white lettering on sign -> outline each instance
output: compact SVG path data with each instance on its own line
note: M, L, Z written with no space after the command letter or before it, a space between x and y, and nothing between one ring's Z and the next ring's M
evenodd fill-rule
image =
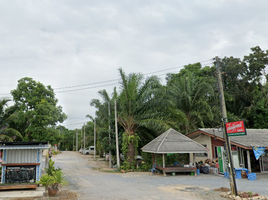
M238 121L240 122L228 123L227 126L227 133L239 132L243 132L244 130L243 125L243 121Z

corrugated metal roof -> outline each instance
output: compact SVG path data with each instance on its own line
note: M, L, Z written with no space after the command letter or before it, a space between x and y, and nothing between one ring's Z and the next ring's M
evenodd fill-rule
M49 145L47 144L45 145L6 145L0 146L0 149L49 149Z
M169 130L163 133L152 141L143 147L142 146L142 151L147 152L163 154L166 153L205 153L208 151L205 147L189 138L173 129L169 129Z
M268 147L268 129L246 129L247 133L247 135L237 136L231 136L229 137L230 141L241 145L243 146L250 147L258 146L259 147ZM208 128L201 128L203 129L198 129L200 130L216 136L221 138L225 138L223 136L223 130L221 133L218 129Z

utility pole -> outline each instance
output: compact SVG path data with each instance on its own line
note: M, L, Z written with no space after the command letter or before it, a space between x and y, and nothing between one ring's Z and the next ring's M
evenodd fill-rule
M220 60L217 56L216 58L216 66L218 82L219 86L220 98L221 102L222 112L223 123L224 129L223 129L226 142L226 148L228 156L228 160L229 164L228 163L229 173L230 184L231 190L233 195L237 196L237 190L235 178L234 173L233 160L232 158L231 147L227 133L225 127L225 123L229 122L228 121L226 109L225 100L224 96L222 80L221 76L220 61Z
M109 154L109 168L113 167L112 166L111 162L112 160L111 145L111 132L110 117L111 113L110 112L110 100L108 104L108 108L109 122L109 149L110 147Z
M74 133L73 135L73 152L74 150Z
M119 153L118 138L118 134L117 119L117 113L116 98L115 100L115 127L116 141L116 148L117 162L117 168L120 169L120 164Z
M95 117L94 124L94 160L96 160L96 119Z
M82 136L83 138L82 133L82 127L81 130L81 151L82 149L82 140L83 142Z
M76 151L78 151L78 131L76 129Z
M85 149L85 122L84 124L84 148L83 153Z

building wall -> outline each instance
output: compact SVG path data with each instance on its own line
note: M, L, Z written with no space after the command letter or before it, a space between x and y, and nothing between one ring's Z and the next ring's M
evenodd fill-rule
M196 138L191 138L195 141L202 145L206 145L206 148L210 150L207 152L207 156L205 157L201 156L203 157L198 156L198 154L196 154L195 158L195 162L198 162L202 160L203 162L207 159L212 159L213 157L213 155L212 150L213 152L211 141L211 137L202 134L202 135L197 136ZM193 155L191 152L190 157L190 162L194 163L193 162Z
M6 163L10 164L13 163L37 163L37 149L9 149L11 150L7 150L6 161Z
M214 158L218 157L215 155L215 147L220 146L224 146L224 142L213 138L211 138L212 148L212 157Z

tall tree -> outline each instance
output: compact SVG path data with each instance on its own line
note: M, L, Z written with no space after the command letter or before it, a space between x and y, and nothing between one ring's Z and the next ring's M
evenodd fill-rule
M227 111L231 112L238 117L246 119L248 127L256 127L254 124L254 120L250 117L255 114L250 114L249 111L254 111L253 106L257 105L256 101L261 93L262 95L263 87L264 87L262 83L264 80L263 75L263 71L268 64L268 50L264 51L258 46L251 48L251 52L248 56L244 56L242 60L239 58L230 57L226 57L222 59L222 67L223 73L224 87L226 99L226 103Z
M143 82L143 75L138 73L131 73L128 75L125 74L122 69L119 69L121 80L121 89L117 104L118 108L118 120L119 124L123 127L124 131L123 138L123 151L126 156L126 161L131 165L135 159L135 155L138 144L139 136L137 132L137 128L148 127L158 127L160 129L161 125L167 125L162 121L160 120L160 116L157 115L157 107L162 106L159 102L156 105L155 97L158 92L162 87L159 80L156 76L152 76L148 78Z
M9 107L9 109L7 103L11 100L3 99L1 100L0 101L0 141L12 141L16 139L17 140L23 140L23 138L21 134L15 129L11 127L10 128L10 123L12 123L15 119L19 118L18 117L14 109L14 107Z
M116 88L114 88L114 91L110 97L108 93L105 89L103 90L98 91L98 93L102 98L102 102L98 99L92 99L90 103L90 105L95 107L97 109L96 114L96 122L98 129L98 135L101 137L98 137L98 142L100 149L106 151L104 152L109 152L111 149L111 151L115 149L114 141L112 141L114 139L113 135L114 136L109 129L109 125L111 126L111 130L113 130L112 127L114 127L114 118L112 117L114 112L114 99L116 99L118 94L117 93ZM112 140L110 141L109 134L109 130L110 134ZM108 111L110 106L110 117ZM91 116L92 121L94 120Z
M35 140L41 141L50 139L48 128L49 126L56 125L57 122L62 122L66 119L66 115L62 111L62 107L57 105L58 100L55 97L53 89L49 86L45 86L41 83L36 81L28 77L26 77L19 80L18 84L16 89L11 91L11 93L15 102L15 106L18 108L19 120L17 120L17 126L22 129L19 130L23 135L25 139L30 141Z
M171 111L174 113L179 113L181 117L183 114L186 121L182 121L179 125L182 132L187 133L199 127L204 127L204 120L207 118L212 120L212 112L211 107L209 104L209 98L214 94L213 88L210 84L206 82L202 79L195 77L194 73L186 73L181 76L176 76L168 82L168 89L170 101L172 102L172 107Z

